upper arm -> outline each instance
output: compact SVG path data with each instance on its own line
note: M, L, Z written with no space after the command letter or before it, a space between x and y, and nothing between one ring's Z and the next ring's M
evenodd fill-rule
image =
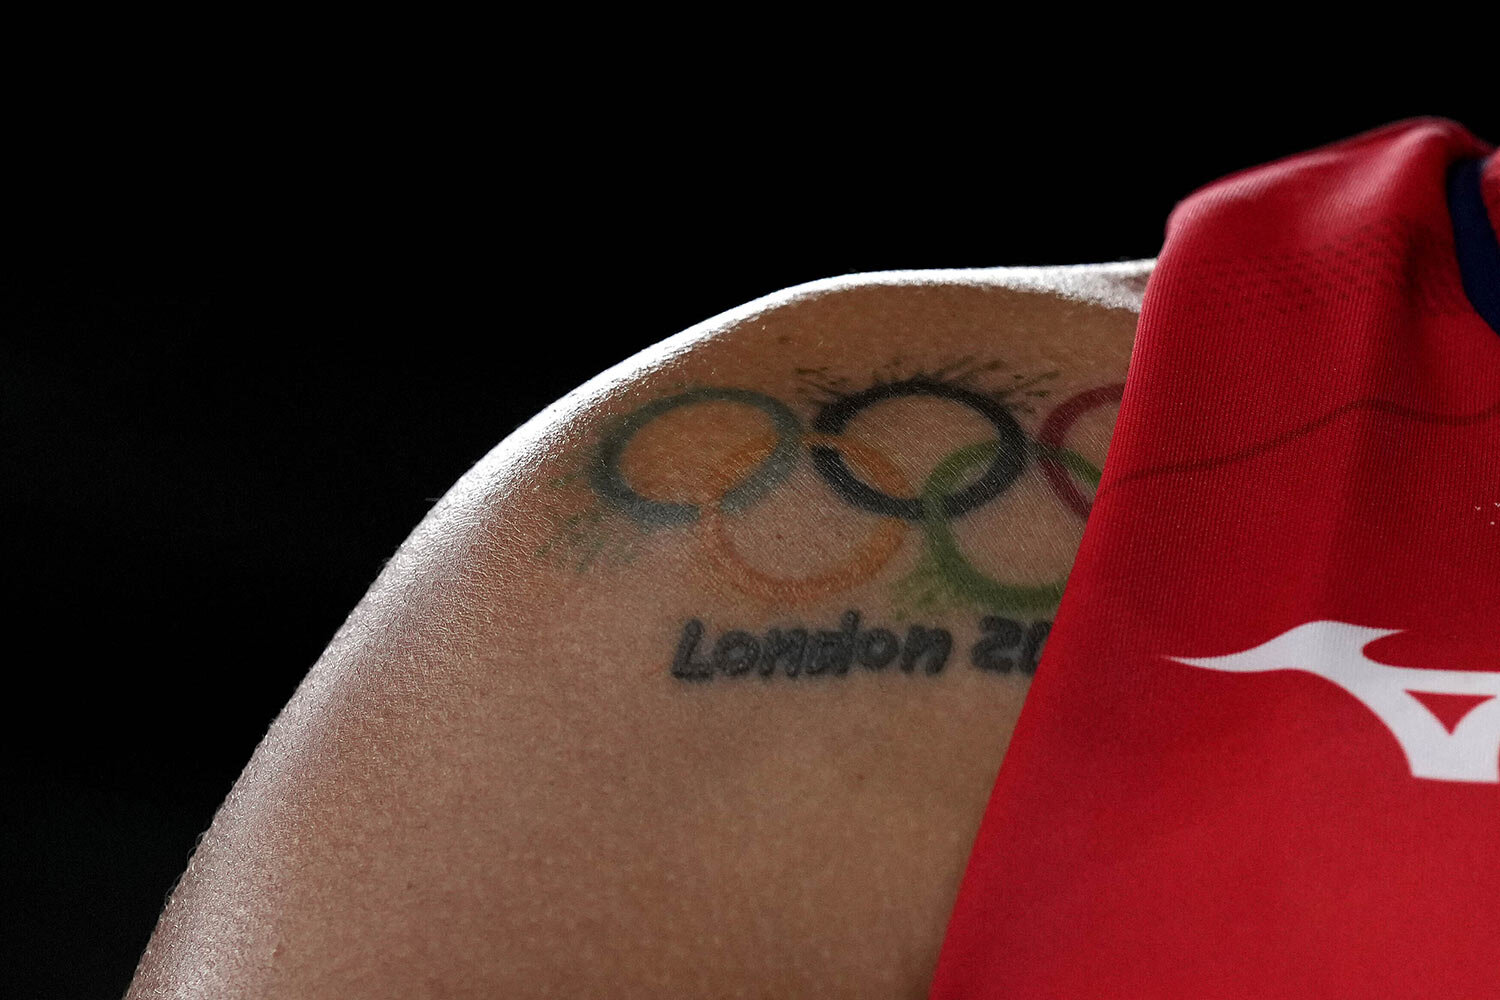
M1037 468L1036 432L1060 399L1122 378L1135 320L1129 311L986 284L873 284L833 287L739 310L608 372L516 432L452 489L392 559L265 738L191 861L143 960L131 996L422 996L922 994L972 838L1051 609L1046 592L1065 578L1083 521ZM1082 461L1098 463L1108 438L1108 407L1078 420L1066 445ZM932 391L870 391L915 379Z

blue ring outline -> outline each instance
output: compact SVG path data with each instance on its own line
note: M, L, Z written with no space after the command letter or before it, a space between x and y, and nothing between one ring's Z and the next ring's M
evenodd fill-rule
M708 402L729 402L753 406L770 416L778 441L767 458L740 483L726 493L718 506L731 513L742 511L790 476L800 456L802 422L788 406L771 396L745 389L702 387L650 402L618 422L600 443L589 472L590 484L607 503L646 527L663 527L696 523L702 514L699 504L655 500L642 496L626 483L620 469L621 458L633 437L656 418L681 407Z

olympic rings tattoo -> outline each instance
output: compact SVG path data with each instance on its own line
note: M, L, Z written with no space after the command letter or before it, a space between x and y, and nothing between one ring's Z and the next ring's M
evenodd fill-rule
M756 570L741 559L729 534L721 503L707 509L703 517L713 543L709 548L709 558L723 579L742 592L769 602L800 603L842 591L871 579L899 548L908 529L905 520L883 517L851 558L833 568L807 577L778 577ZM807 444L836 449L850 456L883 489L904 493L908 485L900 469L877 450L861 442L810 435ZM731 455L719 477L728 482L737 480L768 446L764 439Z
M985 473L972 484L946 492L940 499L940 508L945 518L959 517L1006 491L1022 473L1027 459L1027 441L1019 425L1004 404L969 389L921 378L880 384L824 406L813 423L814 429L826 435L839 435L860 411L876 403L909 396L930 396L960 403L985 417L995 428L999 438ZM923 496L910 499L891 495L860 480L849 468L837 448L816 445L811 449L816 467L837 493L854 505L877 514L913 521L923 520L929 502Z
M589 473L592 487L610 504L646 527L661 527L695 523L702 513L698 504L655 500L642 496L626 483L619 467L622 457L634 435L660 416L681 407L704 402L737 402L758 408L769 416L779 438L767 458L724 494L718 505L729 513L743 510L789 476L800 452L801 422L788 406L771 396L748 390L708 387L695 389L648 403L628 416L602 440Z
M928 549L938 569L958 593L991 609L1021 611L1051 608L1060 601L1066 579L1043 585L1019 585L1003 583L979 571L961 553L944 508L944 498L977 467L991 460L1000 443L989 441L963 447L951 453L938 463L923 485L922 498L924 513L921 523Z
M1074 423L1086 412L1097 407L1118 402L1123 398L1124 384L1113 384L1082 392L1072 397L1054 409L1043 423L1037 434L1038 452L1038 464L1053 491L1062 503L1086 520L1092 508L1092 501L1079 490L1070 477L1064 450L1064 439ZM1099 479L1097 472L1091 477L1096 488ZM1082 469L1076 468L1072 471L1087 473Z
M1005 583L976 568L961 551L951 522L1007 492L1033 458L1060 502L1086 520L1092 504L1073 477L1098 487L1099 469L1063 445L1070 429L1085 412L1120 400L1124 386L1112 385L1084 391L1057 406L1044 420L1034 441L1029 440L1003 399L928 377L919 377L879 384L828 403L815 415L809 432L789 406L768 395L743 389L700 387L651 401L608 429L587 467L588 480L600 499L646 529L701 523L707 545L707 562L721 580L748 595L773 603L800 603L837 593L870 580L897 553L911 524L919 526L931 564L951 592L992 610L1035 611L1057 605L1066 580L1034 585ZM850 505L880 517L851 557L837 565L799 578L763 573L745 561L735 547L728 523L792 475L804 447L825 484ZM634 436L659 417L683 407L710 402L740 403L767 414L772 429L729 453L711 472L702 503L655 499L641 494L624 479L622 460ZM979 414L995 429L994 439L956 449L936 464L914 496L902 471L879 450L843 433L861 412L877 403L910 397L928 397L957 403Z

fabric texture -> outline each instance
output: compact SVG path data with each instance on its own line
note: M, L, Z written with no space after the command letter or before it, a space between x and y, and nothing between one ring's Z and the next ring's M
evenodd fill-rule
M1093 511L1051 635L976 840L933 983L933 998L1456 998L1500 995L1500 399L1500 338L1465 292L1448 192L1450 172L1487 155L1478 175L1491 238L1500 220L1500 157L1456 122L1418 118L1231 176L1191 195L1172 212L1158 266L1149 280L1120 414Z

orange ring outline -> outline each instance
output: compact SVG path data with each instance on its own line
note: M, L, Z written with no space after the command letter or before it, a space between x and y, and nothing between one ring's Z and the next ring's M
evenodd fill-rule
M846 590L873 577L896 552L910 526L901 518L883 517L852 558L826 571L799 578L773 576L751 567L737 553L727 531L727 520L717 502L703 506L700 521L708 530L714 544L709 546L709 558L719 576L737 589L768 602L794 604ZM906 495L910 487L900 469L875 448L854 440L819 434L806 434L803 443L836 448L861 467L878 487L894 495ZM753 461L758 461L769 446L763 436L730 455L720 470L721 482L736 482Z

